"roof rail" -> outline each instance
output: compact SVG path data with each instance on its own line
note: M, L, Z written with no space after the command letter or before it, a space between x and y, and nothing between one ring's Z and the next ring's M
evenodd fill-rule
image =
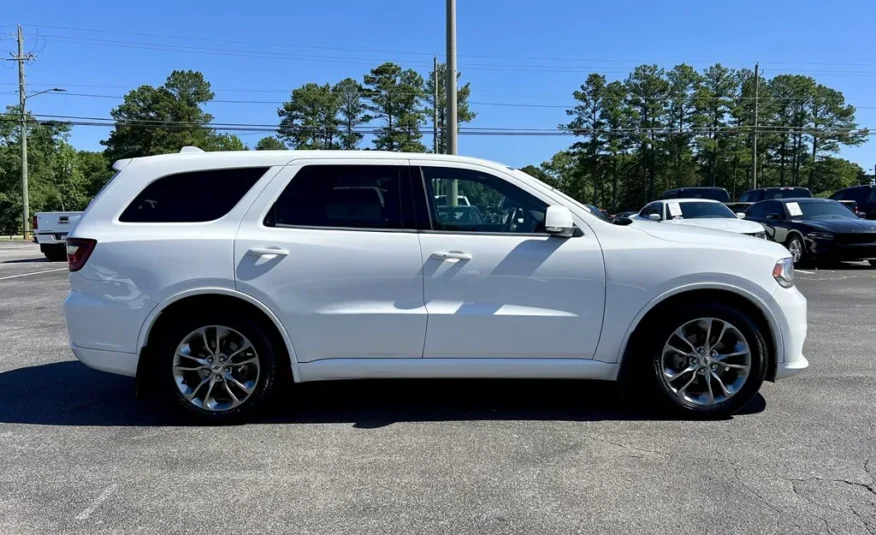
M202 153L205 152L201 149L195 146L184 146L180 151L180 153Z

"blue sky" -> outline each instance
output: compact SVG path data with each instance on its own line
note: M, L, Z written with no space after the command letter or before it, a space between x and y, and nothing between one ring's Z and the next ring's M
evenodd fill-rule
M636 64L655 63L668 68L683 61L700 69L717 61L731 67L752 67L757 60L768 77L784 73L806 74L845 93L848 101L858 107L858 124L876 130L876 41L874 37L876 2L869 0L824 2L805 0L666 1L514 0L458 0L459 69L472 85L472 102L539 105L548 107L473 105L478 116L472 127L551 128L566 120L563 109L589 72L603 72L611 79L622 79ZM31 90L60 86L72 93L119 96L140 84L160 85L173 69L201 70L216 91L216 99L282 102L293 88L307 82L334 82L349 76L357 78L386 59L428 73L432 54L444 55L445 1L402 0L300 2L272 1L251 2L156 0L146 2L41 0L5 4L0 21L0 47L5 53L14 49L13 24L25 24L28 51L35 45L38 59L26 68ZM565 137L460 136L460 153L497 160L515 166L541 162L573 141ZM121 99L48 94L29 101L32 113L104 117ZM207 106L218 122L276 124L276 104L211 103ZM109 135L106 127L75 127L71 141L79 148L99 150L99 140ZM14 63L8 61L0 72L0 106L17 103ZM843 150L842 155L872 171L876 161L876 139L864 145ZM160 38L111 31L249 42L254 44ZM154 49L161 44L205 48L211 53ZM264 134L244 134L241 138L251 146ZM271 52L275 57L253 56Z

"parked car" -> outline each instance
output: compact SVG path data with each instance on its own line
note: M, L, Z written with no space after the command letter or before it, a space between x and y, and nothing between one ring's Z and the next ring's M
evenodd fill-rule
M863 215L859 213L857 202L853 200L838 200L838 202L850 210L854 214L859 217L863 217Z
M738 198L738 202L747 202L754 203L770 199L799 198L812 198L812 193L808 188L802 187L767 187L747 191Z
M760 224L744 220L720 202L708 199L678 199L674 200L656 201L645 206L633 219L661 222L668 224L692 226L737 233L765 239L765 233L763 228Z
M710 199L725 203L731 200L729 194L726 189L717 187L686 187L667 190L661 195L660 200L668 199L687 198Z
M831 261L871 259L870 264L876 266L876 237L876 222L860 219L847 208L838 202L830 199L811 198L807 199L786 199L762 201L752 206L746 214L746 219L762 224L769 238L786 246L792 255L795 265L809 261Z
M872 220L876 220L876 185L863 185L846 188L835 192L830 198L834 200L842 200L855 201L857 205L857 214L862 217Z
M49 261L63 261L67 259L66 246L66 237L70 231L80 219L82 212L38 212L32 216L33 241L39 244L41 252Z
M744 213L750 206L754 204L753 202L727 202L722 204L726 205L733 213Z
M136 377L138 390L162 389L192 415L216 422L245 419L270 400L272 392L305 381L378 378L557 378L623 381L632 392L686 414L704 417L726 416L740 409L757 393L763 381L788 377L805 369L806 300L795 287L793 265L787 249L773 242L680 225L617 225L602 219L574 200L526 174L492 162L455 156L364 151L257 151L196 153L188 152L117 161L117 175L93 201L68 239L71 291L63 304L71 346L80 361L99 370ZM445 191L453 181L484 218L476 224L438 218L433 190ZM350 198L339 185L378 188L385 195Z

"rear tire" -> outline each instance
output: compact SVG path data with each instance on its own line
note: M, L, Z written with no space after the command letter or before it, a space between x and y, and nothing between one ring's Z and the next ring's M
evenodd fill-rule
M156 370L158 383L185 412L199 422L216 424L241 423L252 419L266 402L271 399L275 382L278 350L268 334L256 323L236 311L203 310L197 311L190 310L167 321L156 346Z
M41 244L40 247L41 251L50 262L67 261L66 244Z
M876 268L876 259L871 259L867 261L870 265L872 267Z
M645 333L642 356L648 361L639 364L648 369L648 377L643 386L649 390L666 409L683 416L699 418L726 418L740 410L756 396L765 378L768 354L766 342L757 325L737 309L720 303L708 304L689 304L661 314Z

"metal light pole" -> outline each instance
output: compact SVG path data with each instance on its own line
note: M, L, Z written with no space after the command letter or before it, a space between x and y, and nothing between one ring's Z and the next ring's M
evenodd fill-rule
M445 74L446 78L447 102L447 109L445 129L446 141L446 154L458 155L457 95L456 26L456 0L447 0L447 20L446 29L447 51ZM458 180L452 180L448 194L448 206L458 206Z
M20 131L21 153L21 171L22 193L22 210L23 236L25 240L31 239L29 205L28 166L27 139L26 112L26 105L27 99L43 94L53 92L63 92L66 90L59 88L54 88L27 95L24 90L24 83L23 71L20 72Z

